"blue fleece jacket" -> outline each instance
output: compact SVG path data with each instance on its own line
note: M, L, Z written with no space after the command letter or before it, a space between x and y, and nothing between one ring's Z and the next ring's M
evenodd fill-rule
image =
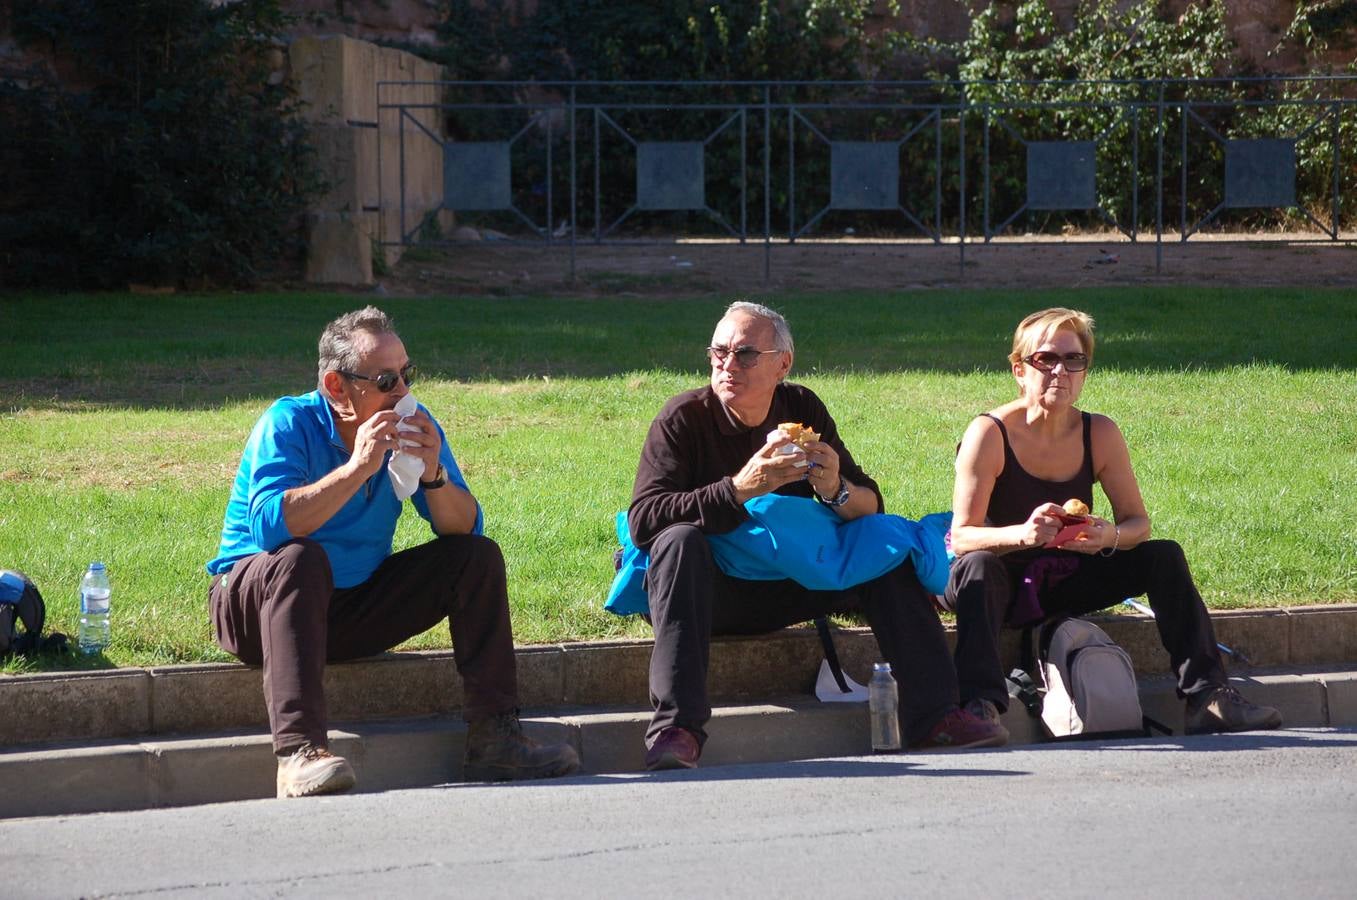
M229 571L236 561L255 553L272 550L292 538L283 517L283 493L313 483L348 461L351 455L339 436L330 404L315 390L302 396L280 398L261 416L247 442L226 510L218 554L206 567L212 575ZM337 589L362 584L392 551L392 542L402 503L395 496L385 464L333 517L309 536L321 544L329 558ZM440 426L435 423L442 441L440 459L452 484L467 488ZM411 499L419 515L428 521L430 517L423 491L418 489ZM479 506L473 532L482 533L483 513Z

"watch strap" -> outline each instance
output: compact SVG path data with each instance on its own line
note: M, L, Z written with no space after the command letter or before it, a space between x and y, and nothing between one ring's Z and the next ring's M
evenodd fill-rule
M837 492L833 499L822 501L827 505L833 508L843 506L849 499L851 491L847 482L841 474Z
M440 463L432 480L419 480L419 487L427 490L441 488L447 484L446 471L444 466Z

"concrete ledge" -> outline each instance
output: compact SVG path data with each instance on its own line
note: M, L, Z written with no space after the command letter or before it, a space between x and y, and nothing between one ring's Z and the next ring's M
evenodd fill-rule
M88 672L0 676L7 713L0 721L0 747L15 747L35 742L200 734L268 727L259 671L239 664L209 664ZM525 708L646 706L650 641L633 640L522 647L517 650L521 702ZM462 707L462 685L451 651L398 652L326 668L326 690L333 721L361 721L450 715ZM1231 672L1244 675L1262 666L1357 668L1357 604L1277 610L1240 610L1212 614L1220 641L1243 652L1253 666L1229 660ZM809 691L822 656L813 628L796 628L758 637L724 638L713 641L708 687L715 702L752 700ZM1096 618L1130 654L1138 673L1148 677L1169 671L1154 621L1141 615L1110 615ZM848 674L865 684L879 652L869 628L836 629L836 646ZM1017 664L1018 633L1009 632L1002 643L1006 666Z
M122 810L273 797L276 767L268 734L232 732L199 737L125 743L53 744L0 753L0 818ZM821 703L803 694L751 704L719 705L710 724L702 766L861 755L869 751L866 704ZM362 792L437 785L460 780L466 728L457 715L344 724L330 732L330 746L353 763ZM638 772L643 768L643 741L650 709L638 706L559 709L525 713L525 729L538 740L571 742L580 752L586 774ZM1233 679L1251 699L1280 707L1287 727L1357 726L1357 674L1346 672L1274 671ZM1169 678L1141 680L1141 696L1146 712L1182 735L1182 709ZM1040 742L1036 724L1016 703L1003 715L1014 745Z

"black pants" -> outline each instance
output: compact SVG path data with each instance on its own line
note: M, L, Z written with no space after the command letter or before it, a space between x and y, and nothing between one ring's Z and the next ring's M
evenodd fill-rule
M1175 541L1153 540L1107 557L1064 553L1078 562L1077 570L1042 593L1039 599L1045 616L1080 615L1110 607L1129 597L1147 595L1163 645L1169 653L1180 696L1207 684L1222 684L1227 681L1209 614L1193 582L1183 551ZM999 634L1031 556L1002 556L979 550L958 558L952 566L944 602L957 615L957 643L955 658L963 703L979 697L990 700L1005 710L1009 700L998 650Z
M481 536L455 534L389 556L364 584L335 591L328 557L318 542L302 538L238 561L227 575L214 578L210 591L210 607L218 644L245 663L263 667L263 683L275 752L286 753L306 742L326 745L327 712L322 680L325 664L379 654L447 619L450 624L457 668L464 681L464 717L470 721L509 711L517 706L516 664L508 609L504 559L497 544Z
M646 583L655 638L649 673L651 702L655 711L645 740L650 745L664 727L683 726L705 741L705 725L712 715L706 687L711 636L766 633L831 612L863 612L885 657L900 685L900 711L903 736L908 740L920 740L957 701L958 689L941 622L909 563L849 591L811 591L792 581L750 581L727 576L716 566L707 538L694 526L680 523L664 530L651 545Z

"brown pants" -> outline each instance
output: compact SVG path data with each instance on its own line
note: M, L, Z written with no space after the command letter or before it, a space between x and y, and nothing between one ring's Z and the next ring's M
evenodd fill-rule
M289 753L305 742L326 745L327 713L322 681L325 663L376 655L448 618L457 668L464 681L464 719L473 721L515 709L517 702L516 668L507 597L505 566L498 544L481 536L455 534L389 556L363 585L335 590L328 558L321 545L307 538L291 540L276 549L239 560L228 573L214 578L210 590L210 608L218 644L246 664L262 666L264 692L276 754Z

